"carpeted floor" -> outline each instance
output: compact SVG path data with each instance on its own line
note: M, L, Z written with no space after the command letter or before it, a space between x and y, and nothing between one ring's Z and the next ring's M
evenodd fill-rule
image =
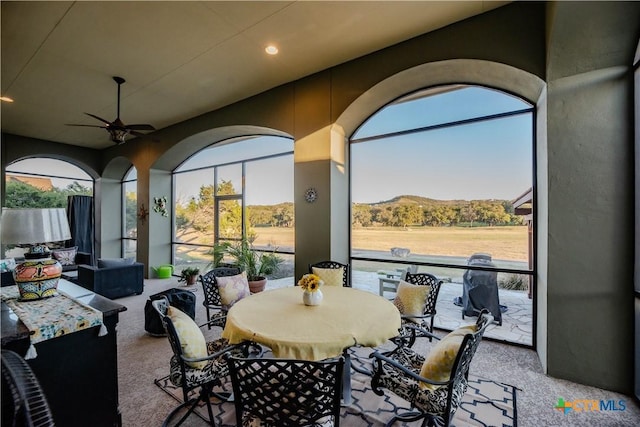
M471 376L467 392L460 407L454 417L453 426L491 426L516 427L516 391L514 387L489 380ZM354 371L351 380L353 401L350 406L342 408L340 425L348 427L356 427L360 426L373 427L383 426L394 414L412 410L405 401L391 394L379 396L372 391L370 385L370 377ZM214 410L215 424L220 427L233 427L235 423L234 403L224 402L212 397L212 403ZM353 349L351 352L352 362L369 371L372 366L367 357L371 349ZM182 402L182 389L174 387L166 375L155 383L178 402ZM196 411L203 420L208 418L206 405L202 404ZM231 392L231 384L227 382L215 390ZM399 426L421 426L420 422L397 424ZM265 357L270 357L269 352L265 352Z
M483 340L472 363L470 371L472 376L501 383L510 384L517 388L517 426L553 426L634 427L640 425L640 408L632 397L549 377L544 374L535 352L524 348ZM192 290L196 295L196 322L204 323L205 311L202 305L202 289L197 286L187 287L178 284L176 278L145 280L145 292L139 296L132 296L115 300L128 308L127 312L121 313L118 334L119 397L124 427L160 426L165 417L178 404L174 399L155 385L153 380L167 376L171 350L166 338L149 336L144 329L144 305L150 295L174 287ZM583 399L624 401L626 409L615 411L583 412L572 411L565 413L554 408L561 396L566 401ZM184 427L198 427L208 425L197 416L190 416ZM205 330L205 338L212 339L219 337L220 329ZM426 353L431 345L426 339L422 339L415 345ZM438 335L445 335L441 330Z

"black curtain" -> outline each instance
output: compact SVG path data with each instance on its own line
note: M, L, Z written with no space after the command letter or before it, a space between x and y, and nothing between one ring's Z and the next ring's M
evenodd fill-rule
M68 243L69 247L78 246L78 251L83 252L90 253L93 259L94 250L93 246L94 242L94 207L93 196L75 195L68 197L67 213L68 217L71 234L71 239Z

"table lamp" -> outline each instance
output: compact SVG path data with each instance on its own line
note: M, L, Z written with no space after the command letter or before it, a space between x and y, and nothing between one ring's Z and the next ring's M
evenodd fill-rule
M21 300L35 300L55 295L59 279L62 273L62 266L56 259L52 259L46 243L57 242L71 239L71 235L65 209L61 208L42 209L38 208L2 208L1 229L2 244L30 245L29 251L24 254L25 261L17 265L13 272L14 281L18 287Z

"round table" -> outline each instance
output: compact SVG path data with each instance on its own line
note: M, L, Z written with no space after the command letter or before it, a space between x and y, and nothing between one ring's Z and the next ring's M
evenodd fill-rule
M345 349L355 345L374 347L397 335L401 323L398 309L389 301L373 293L351 288L332 286L325 286L321 288L324 297L322 303L316 306L305 306L302 301L302 290L298 286L265 291L240 300L228 312L225 329L221 335L233 344L248 340L263 344L271 349L275 357L308 360L319 360L342 355Z

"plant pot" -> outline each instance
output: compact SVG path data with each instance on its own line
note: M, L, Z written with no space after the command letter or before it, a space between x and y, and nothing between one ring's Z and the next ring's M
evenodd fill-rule
M252 293L262 292L265 288L267 281L266 277L261 279L262 280L248 281L248 282L251 294Z
M197 275L193 275L191 276L187 276L186 279L186 286L192 286L196 284L198 276Z

